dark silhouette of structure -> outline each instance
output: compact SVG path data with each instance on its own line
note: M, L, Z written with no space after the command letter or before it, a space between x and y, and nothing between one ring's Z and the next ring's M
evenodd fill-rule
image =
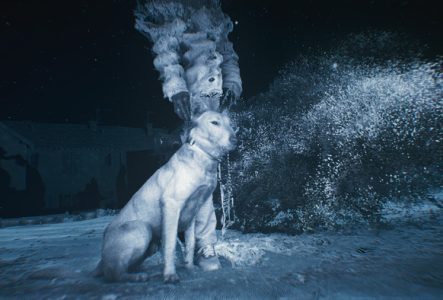
M171 134L162 129L153 128L150 123L144 129L113 126L102 126L93 121L88 124L58 124L11 121L0 122L0 194L0 217L19 216L70 210L82 210L98 208L120 208L128 201L131 194L164 162L168 159L175 144L179 143L178 134Z

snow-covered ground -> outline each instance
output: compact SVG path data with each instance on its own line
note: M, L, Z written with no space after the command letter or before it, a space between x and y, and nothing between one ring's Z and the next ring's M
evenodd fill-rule
M144 270L152 275L152 279L145 283L105 283L102 278L94 278L89 274L99 259L102 231L113 217L109 216L89 220L56 224L30 225L0 229L0 299L7 299L375 299L443 299L443 216L440 211L432 211L413 222L376 229L355 229L338 232L327 232L294 236L279 234L244 234L229 230L216 247L222 261L223 269L214 272L186 271L179 262L178 272L182 282L176 285L163 285L161 274L161 255L155 255L144 264Z

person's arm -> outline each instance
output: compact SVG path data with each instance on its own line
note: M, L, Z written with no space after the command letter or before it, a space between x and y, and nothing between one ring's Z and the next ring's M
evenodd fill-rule
M186 28L185 24L180 19L176 19L172 22L161 25L157 25L145 21L141 13L136 20L136 29L149 38L153 43L152 51L155 53L154 66L160 73L160 78L163 82L162 87L164 97L169 99L174 105L174 110L179 117L184 120L189 120L191 116L190 107L190 97L184 76L184 72L183 68L180 64L180 47L179 38L183 33Z
M186 82L184 76L184 70L180 63L179 43L177 37L167 35L165 36L161 36L154 44L152 49L156 56L153 63L155 68L159 71L161 79L163 83L163 95L171 101L173 96L183 92L188 92Z
M221 106L229 108L232 105L239 99L242 92L242 83L240 75L240 70L238 62L239 58L234 49L233 48L233 44L228 40L228 35L232 30L233 26L231 20L227 16L225 22L225 31L220 38L217 43L217 50L223 57L223 62L221 65L223 80L223 86L224 94L221 102Z
M240 75L240 70L238 62L238 56L235 52L233 48L233 44L227 40L227 38L219 42L218 52L223 55L223 61L221 65L222 72L223 78L223 89L231 91L236 99L238 99L242 92L242 83Z

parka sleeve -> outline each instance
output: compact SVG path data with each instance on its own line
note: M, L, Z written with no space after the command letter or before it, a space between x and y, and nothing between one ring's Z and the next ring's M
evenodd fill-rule
M188 90L184 76L184 70L180 63L180 39L186 29L185 23L181 19L176 19L171 22L161 25L157 25L144 21L143 18L137 18L136 21L135 28L150 39L153 43L152 50L155 56L154 63L154 67L159 71L162 82L163 96L171 101L171 97L181 92L188 92Z
M240 75L240 70L238 62L239 58L234 49L232 42L230 42L228 38L228 34L232 31L233 27L232 22L229 17L225 15L224 25L224 29L217 43L217 50L223 57L223 61L220 67L221 67L223 79L223 88L229 89L234 93L237 98L239 98L242 92L242 81Z
M218 51L223 57L223 61L220 67L221 67L223 79L223 88L227 88L233 92L238 99L242 92L242 83L240 75L240 70L238 62L238 56L233 48L233 44L226 39L223 43L219 43Z

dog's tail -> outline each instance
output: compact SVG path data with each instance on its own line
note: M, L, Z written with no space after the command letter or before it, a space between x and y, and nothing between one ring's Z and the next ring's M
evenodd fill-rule
M28 279L44 279L67 278L85 278L89 276L98 277L103 275L102 261L100 261L96 267L92 272L77 270L79 271L75 271L62 267L50 267L37 270L28 275Z
M145 273L123 273L125 274L120 274L118 278L115 279L115 281L126 282L145 282L150 280L156 277L160 277L157 275L149 275Z
M70 278L84 278L86 274L84 272L80 271L74 271L61 267L47 267L49 268L45 268L38 270L34 271L26 277L29 279L50 279L65 278L63 279Z
M105 276L105 280L111 281L128 282L145 282L155 277L160 277L162 276L157 274L151 275L150 275L143 273L124 273L122 274L112 274L109 276ZM100 260L96 267L90 274L91 276L95 277L99 277L104 276L103 264L102 260Z

